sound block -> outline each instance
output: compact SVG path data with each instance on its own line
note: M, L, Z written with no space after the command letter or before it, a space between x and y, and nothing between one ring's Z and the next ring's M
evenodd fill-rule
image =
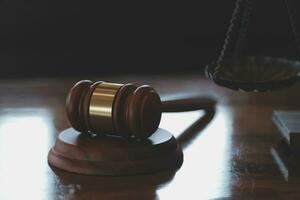
M119 175L131 175L152 173L165 170L176 169L182 165L183 159L183 153L175 138L167 131L163 129L159 129L150 137L145 141L136 141L132 139L125 139L120 137L110 136L97 136L89 134L83 134L71 128L61 131L54 146L50 151L48 155L48 161L50 165L63 170L80 174L95 175L110 175L114 176Z

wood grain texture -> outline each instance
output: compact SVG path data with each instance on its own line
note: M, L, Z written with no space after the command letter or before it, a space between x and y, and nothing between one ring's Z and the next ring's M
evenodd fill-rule
M151 137L144 141L138 142L132 139L131 140L120 137L102 136L98 136L80 133L72 128L68 128L60 133L54 146L50 151L48 157L48 161L50 165L69 172L73 172L81 174L96 175L105 175L118 176L154 173L160 171L165 171L178 169L181 165L183 161L183 154L181 149L173 135L167 131L159 128Z
M78 105L81 105L81 102L87 91L92 84L92 82L88 80L84 80L82 81L81 81L76 84L71 88L66 100L66 111L69 121L76 130L87 130L87 127L81 122L85 119L82 119L82 108Z
M216 86L210 81L198 75L184 74L185 75L127 76L115 76L81 77L69 79L46 79L0 80L0 143L0 199L50 199L127 199L131 200L140 199L152 200L157 199L166 200L171 199L178 200L187 199L192 200L209 199L300 199L300 177L291 175L288 180L284 178L270 151L276 145L280 138L278 131L272 120L273 110L299 110L300 84L298 83L284 90L260 94L236 92ZM86 176L73 174L62 171L52 171L47 162L48 151L52 148L59 133L70 126L67 121L66 115L62 113L69 88L77 81L82 79L101 80L108 80L114 82L132 82L138 84L148 84L156 88L162 99L188 95L212 97L218 101L214 115L208 115L198 111L178 114L174 113L163 114L160 127L173 133L179 143L183 147L184 161L180 169L176 172L162 172L149 175L128 176L112 178L100 176Z

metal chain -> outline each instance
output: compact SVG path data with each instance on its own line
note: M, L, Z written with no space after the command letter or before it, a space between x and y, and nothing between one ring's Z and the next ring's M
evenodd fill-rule
M298 49L298 53L300 53L300 41L299 30L296 23L295 16L295 12L293 10L292 6L289 2L289 0L285 0L286 2L287 8L289 15L290 20L292 29L293 29L294 34Z
M219 67L224 58L225 54L227 51L228 46L232 39L232 34L234 30L235 27L238 20L238 16L239 12L241 6L240 6L243 0L236 0L235 4L235 8L233 12L231 17L230 24L227 30L224 43L221 50L220 54L217 61L217 67Z
M240 20L241 25L240 26L239 34L236 45L235 50L235 56L239 56L241 51L242 51L243 45L248 27L250 15L252 8L252 0L236 0L235 5L235 7L231 17L230 24L227 30L223 46L222 47L221 51L216 63L215 72L215 76L220 70L221 64L223 61L225 56L228 51L228 47L232 42L234 32L237 25ZM241 7L242 7L242 3L244 3L244 11L242 17L240 17Z
M244 9L242 17L242 21L241 23L239 32L238 37L234 51L234 59L236 59L240 57L240 55L242 55L245 42L246 36L248 29L250 19L250 15L252 10L253 5L252 0L246 0L245 3Z

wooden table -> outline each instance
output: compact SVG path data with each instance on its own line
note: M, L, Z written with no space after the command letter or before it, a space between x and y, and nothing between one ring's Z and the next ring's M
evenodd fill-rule
M300 109L300 103L299 84L278 92L260 93L262 94L235 92L216 86L208 80L198 75L138 76L113 76L97 77L93 79L121 82L133 82L139 84L145 83L154 86L163 97L189 94L215 98L218 102L215 113L192 112L173 114L164 114L160 126L172 132L178 139L184 150L184 162L182 166L176 173L170 172L164 172L140 176L120 177L99 177L77 175L57 170L53 171L47 163L47 155L59 132L69 126L64 111L64 102L68 90L75 81L89 77L46 79L0 80L0 87L0 199L26 199L30 200L53 199L181 199L217 199L221 198L246 199L300 199L300 176L284 178L270 151L272 147L279 139L278 132L272 121L272 110L285 110Z

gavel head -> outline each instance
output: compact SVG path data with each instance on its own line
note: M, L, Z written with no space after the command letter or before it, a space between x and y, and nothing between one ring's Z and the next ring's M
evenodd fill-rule
M88 80L78 81L71 89L66 100L66 106L67 116L74 129L84 133L90 132L94 134L115 135L126 137L132 137L138 139L144 139L149 137L158 127L161 117L161 110L162 106L160 98L156 91L151 87L146 85L138 86L131 84L119 84L100 81L94 83Z

